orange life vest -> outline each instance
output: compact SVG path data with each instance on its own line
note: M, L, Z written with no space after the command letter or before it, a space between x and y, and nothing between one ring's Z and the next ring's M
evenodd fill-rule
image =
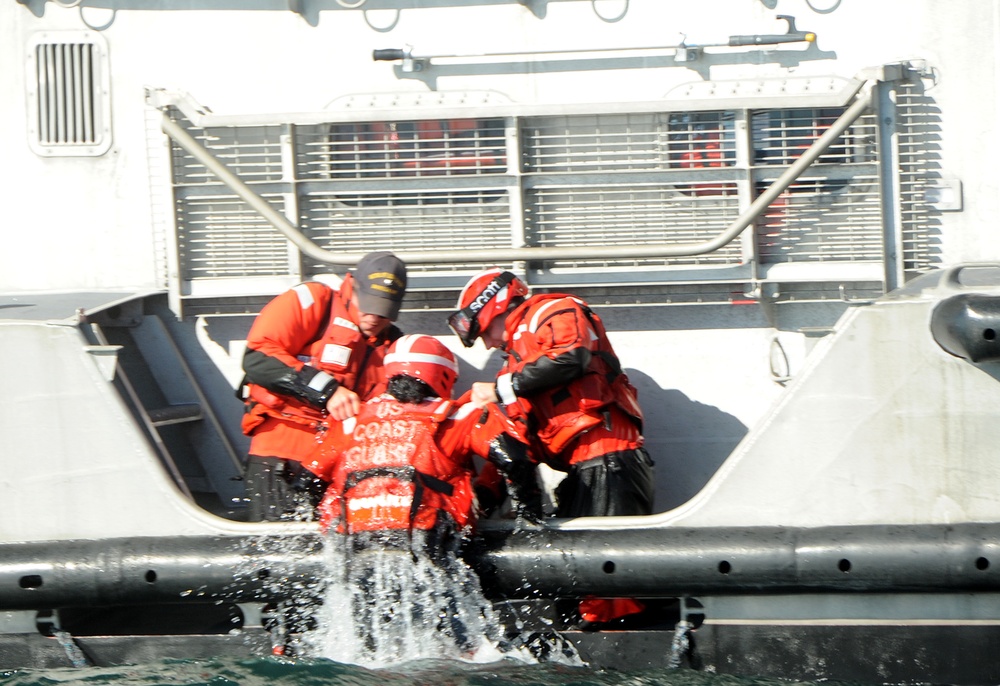
M347 275L339 291L317 282L303 283L274 300L261 312L248 337L248 345L299 368L307 364L331 375L342 385L354 391L364 401L385 391L383 359L391 343L390 339L369 340L361 332L351 312L352 275ZM254 437L250 449L250 454L281 457L303 461L310 457L316 442L312 435L324 425L326 412L288 396L276 394L257 384L247 382L245 400L247 405L242 424L243 433ZM307 339L298 350L282 350L272 341L258 341L254 329L280 331L290 323L305 321L314 322L312 330L302 336ZM295 427L299 427L311 435L301 437Z
M365 404L359 414L332 432L324 448L332 453L328 474L331 484L319 509L321 526L324 531L334 526L339 533L394 529L432 529L441 511L447 513L460 529L470 524L473 506L472 471L471 454L448 455L438 446L437 433L453 407L450 401L430 399L419 405L400 403L390 396L384 395Z
M703 137L698 137L697 147L680 155L681 160L680 168L688 168L724 167L723 154L717 140L703 140ZM718 183L698 183L691 186L694 195L699 196L728 194L726 184Z
M536 334L543 325L559 327L581 326L575 334L581 345L586 345L592 353L588 368L584 375L565 384L560 384L507 407L508 413L515 417L521 414L530 416L536 430L534 447L543 449L544 453L538 457L558 469L608 452L641 445L640 433L643 417L636 391L622 370L599 317L584 303L576 298L562 294L540 294L531 297L508 316L506 327L508 336L507 350L509 354L500 374L516 373L532 362L552 352L541 345ZM623 414L630 420L623 425L619 420L614 431L608 430L602 437L609 439L607 446L596 445L590 450L579 450L568 456L564 454L571 442L599 426L609 424L609 411L620 419ZM577 316L559 316L573 311Z

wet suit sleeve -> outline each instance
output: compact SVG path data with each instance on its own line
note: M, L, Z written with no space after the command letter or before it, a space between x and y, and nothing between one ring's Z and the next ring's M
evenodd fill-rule
M586 373L590 364L592 355L590 348L592 336L592 329L583 311L575 301L567 298L549 311L533 333L526 332L521 335L534 335L540 353L532 360L527 360L519 371L497 377L497 396L506 404L510 404L518 397L529 397L542 391L564 385Z
M257 384L273 393L292 397L321 410L339 385L334 377L304 363L295 356L322 334L330 308L330 303L334 293L327 285L311 282L296 287L277 296L262 309L249 332L243 366L248 382Z
M456 434L462 437L462 445L458 449L480 456L488 461L482 479L477 479L476 490L483 510L498 506L503 497L501 485L505 485L516 517L534 523L540 523L542 516L541 494L536 475L536 464L529 456L527 443L518 424L506 416L499 406L492 404L475 409L469 405L462 406L452 417L456 424ZM502 484L496 473L503 477Z

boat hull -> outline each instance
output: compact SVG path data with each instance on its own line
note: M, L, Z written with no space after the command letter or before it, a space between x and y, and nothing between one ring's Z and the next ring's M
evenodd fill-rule
M469 556L509 633L560 632L590 665L626 670L689 667L724 674L905 683L990 683L1000 678L997 665L979 659L1000 641L1000 574L993 563L999 539L997 525L966 524L954 526L706 529L678 528L615 530L552 528L522 530L487 527ZM269 608L305 590L320 599L325 572L320 536L295 533L284 536L197 536L0 545L0 667L58 667L72 664L113 665L168 658L270 655ZM643 598L651 609L638 620L587 633L575 627L572 609L579 595L625 595Z

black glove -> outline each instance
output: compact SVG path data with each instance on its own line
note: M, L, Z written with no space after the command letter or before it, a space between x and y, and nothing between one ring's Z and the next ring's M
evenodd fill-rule
M495 465L503 476L511 502L511 507L518 521L526 521L535 525L540 525L543 518L541 490L538 485L535 466L528 456L526 445L506 434L502 434L490 441L487 459Z
M498 508L502 504L503 500L506 496L504 492L498 493L484 485L476 484L474 488L481 517L486 518L490 517Z

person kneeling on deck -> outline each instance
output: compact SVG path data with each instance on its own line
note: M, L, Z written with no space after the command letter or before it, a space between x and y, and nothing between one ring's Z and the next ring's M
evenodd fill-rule
M510 417L522 423L531 439L532 457L567 475L556 489L556 517L651 515L654 495L653 462L643 447L642 415L635 388L630 384L610 343L602 321L583 300L567 294L528 294L528 286L508 270L490 269L472 278L460 294L457 311L449 319L449 325L467 348L481 337L487 348L500 348L506 357L494 383L479 382L472 384L472 402L500 402ZM584 599L579 606L581 627L589 628L642 611L644 605L631 599L595 599Z
M300 284L274 298L262 310L249 331L243 365L246 374L242 391L246 409L242 424L243 432L251 437L245 480L249 521L312 520L326 486L308 466L329 423L353 417L364 401L386 390L382 362L389 345L403 334L395 325L408 280L405 264L390 252L373 252L362 258L353 272L345 276L338 290L317 281Z
M336 533L333 544L344 546L346 585L363 591L351 600L356 624L369 652L385 648L387 623L413 623L418 613L463 650L471 649L475 639L459 606L462 599L446 593L439 608L432 601L412 603L404 612L397 607L381 615L378 595L410 592L393 581L386 587L377 585L378 570L357 553L395 549L411 554L410 567L423 560L443 571L454 587L468 587L470 571L460 559L459 549L475 526L474 454L491 462L504 477L519 517L538 523L541 518L541 493L523 441L514 423L495 405L459 405L449 399L459 372L455 356L440 341L428 335L406 335L394 342L385 358L388 392L363 404L358 414L328 432L318 459L309 467L331 483L319 507L321 529Z

